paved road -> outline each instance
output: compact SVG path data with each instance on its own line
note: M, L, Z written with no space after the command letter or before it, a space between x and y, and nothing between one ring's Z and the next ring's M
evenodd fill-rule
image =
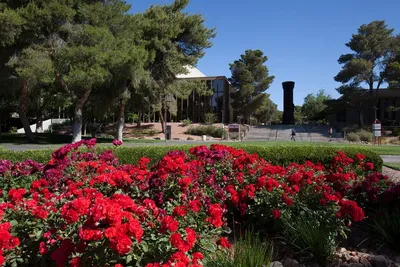
M384 162L391 163L400 163L400 156L387 155L383 155L381 156Z
M0 144L0 146L6 149L16 151L36 150L51 149L56 149L64 145L64 144L39 145L35 144L17 144L3 143L5 144ZM132 147L145 146L154 146L177 145L183 145L187 144L198 145L203 145L207 144L216 143L216 141L206 141L208 142L200 141L172 141L170 142L165 142L143 143L124 143L124 146ZM382 155L383 161L389 163L400 163L400 156ZM98 144L101 145L110 145L108 144Z

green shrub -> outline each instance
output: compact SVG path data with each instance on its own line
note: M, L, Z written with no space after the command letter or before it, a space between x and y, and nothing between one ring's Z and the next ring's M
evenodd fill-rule
M218 138L222 138L223 136L224 131L222 127L211 125L199 125L201 126L189 127L189 128L186 132L186 134L194 135L199 136L205 135L214 137Z
M361 141L359 135L355 132L350 132L352 133L348 133L346 137L347 140L351 142L359 142Z
M280 146L268 147L253 145L236 144L232 147L241 148L252 154L257 154L273 164L286 166L292 162L303 163L308 160L315 162L320 162L323 164L329 164L338 151L342 151L352 158L359 153L366 155L366 160L371 162L375 165L375 169L379 171L382 170L383 161L379 155L371 150L354 147L315 146ZM182 150L187 152L192 145L182 145L180 146L157 146L123 147L112 148L115 154L119 159L120 163L127 164L135 163L142 157L147 157L151 159L153 163L162 158L168 151L175 150ZM31 159L38 162L47 162L51 157L52 150L20 151L15 152L3 149L0 153L0 159L7 159L13 162L23 161L27 159ZM110 147L99 146L96 148L100 151L110 149Z
M371 142L372 140L372 133L369 131L365 130L361 130L357 133L361 141L366 142Z
M204 120L205 124L211 125L212 124L216 122L217 120L216 114L214 113L206 113L205 116Z
M291 247L293 251L317 261L324 266L326 266L326 262L332 257L337 247L337 243L336 239L337 235L337 231L318 217L310 214L306 215L305 214L292 218L287 218L282 220L283 226L283 231L285 243Z
M374 215L368 220L367 224L367 228L371 236L376 243L381 246L386 245L399 252L400 252L400 209L390 209L392 210L385 209L381 209L376 211Z
M186 127L192 124L192 121L190 119L186 119L182 121L182 124Z
M269 241L265 242L262 241L258 234L254 234L254 232L246 232L244 237L233 243L233 251L221 251L214 255L206 255L204 266L207 267L254 267L269 266L272 259L272 255L273 249L272 242Z
M395 136L400 136L400 128L395 128L397 129L394 129L392 133L394 137Z

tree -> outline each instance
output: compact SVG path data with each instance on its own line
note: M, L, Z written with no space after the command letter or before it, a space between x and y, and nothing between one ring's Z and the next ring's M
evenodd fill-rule
M370 23L361 25L357 34L353 34L351 40L345 45L352 50L352 53L341 55L338 61L343 66L341 71L334 77L335 81L343 83L342 87L337 90L342 94L356 94L363 84L367 84L369 91L369 97L376 106L377 100L373 96L374 89L378 91L385 78L384 71L388 62L389 57L394 48L395 42L394 43L393 29L389 29L384 21L374 21ZM376 118L376 114L374 115L372 119Z
M298 105L296 105L294 109L294 113L295 123L298 124L303 124L304 118L304 114L302 112L302 106Z
M268 96L267 96L263 98L265 99L265 100L263 104L255 111L253 115L257 120L258 123L263 123L268 124L275 120L277 120L277 112L278 112L276 104L270 100Z
M175 0L171 5L157 6L150 7L141 17L143 35L146 49L153 57L147 68L150 73L151 81L145 85L150 88L151 95L150 97L155 108L159 111L160 119L164 132L164 110L168 109L167 98L171 99L171 93L170 89L177 80L176 76L187 72L186 66L195 66L200 58L204 55L204 50L212 46L210 39L215 37L214 29L209 29L205 26L203 17L199 14L190 15L183 11L189 3L189 0Z
M316 95L312 94L308 94L304 99L304 103L301 110L302 114L304 115L307 120L315 121L319 121L325 119L326 115L326 107L327 109L326 101L331 99L331 95L325 94L325 91L321 89Z
M18 91L19 105L18 112L26 134L29 140L33 142L35 139L30 128L27 113L30 104L29 97L31 90L38 85L32 83L32 79L38 81L41 77L34 78L31 74L35 71L40 72L40 70L29 69L30 67L23 69L23 65L19 64L6 64L17 57L18 61L28 61L31 67L35 64L39 67L39 63L45 63L38 58L39 62L34 62L35 53L46 53L43 49L42 45L74 16L72 4L67 4L62 1L52 0L46 1L2 1L0 8L0 22L2 26L0 29L0 74L3 76L1 80L6 81L11 79L16 81L13 90ZM24 74L29 76L30 81L25 80L26 77L19 75ZM36 48L42 46L41 50Z
M263 93L268 89L274 78L274 76L269 76L269 72L267 66L264 65L268 59L261 50L246 50L239 60L234 61L230 66L230 68L232 75L232 82L235 92L232 96L234 101L232 105L238 115L243 117L245 122L248 122L250 117L257 109L263 105L268 97L269 96Z
M395 48L390 59L389 60L384 73L386 82L389 84L390 88L399 89L400 89L400 35L396 37L395 42Z

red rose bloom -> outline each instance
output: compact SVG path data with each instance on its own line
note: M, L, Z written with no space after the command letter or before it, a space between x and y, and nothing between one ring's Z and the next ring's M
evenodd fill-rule
M223 248L231 248L232 246L226 238L222 237L217 241L217 245L221 246Z
M174 208L173 212L173 216L177 217L181 217L185 216L187 212L187 208L183 206L178 206Z
M281 216L281 211L277 209L275 209L272 211L272 215L274 219L279 219Z
M194 211L195 212L199 212L201 209L201 205L202 205L200 200L192 200L194 201L190 201L188 206L190 210Z
M368 170L373 170L374 168L374 164L370 162L366 162L365 164L365 168Z

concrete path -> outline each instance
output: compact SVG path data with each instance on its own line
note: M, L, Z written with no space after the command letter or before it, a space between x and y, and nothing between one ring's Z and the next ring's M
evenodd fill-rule
M400 156L388 155L381 155L382 158L384 162L391 163L400 163Z

